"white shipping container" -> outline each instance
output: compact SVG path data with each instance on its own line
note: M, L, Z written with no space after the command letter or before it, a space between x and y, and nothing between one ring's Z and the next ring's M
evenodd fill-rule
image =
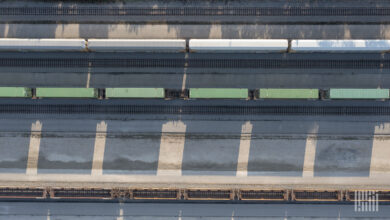
M81 51L85 50L85 39L28 39L6 38L0 38L0 51Z
M263 40L253 39L194 39L189 41L189 48L191 52L204 52L227 53L231 52L238 53L253 53L276 52L286 52L288 47L288 40L280 39Z
M293 40L291 44L291 51L294 52L381 52L390 50L390 40Z
M186 49L186 40L165 40L155 39L157 40L149 39L145 40L137 39L89 39L87 44L90 51L103 52L184 52Z

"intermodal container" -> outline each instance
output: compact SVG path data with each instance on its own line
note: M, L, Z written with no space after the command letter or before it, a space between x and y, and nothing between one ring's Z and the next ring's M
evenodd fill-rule
M220 53L253 53L276 52L286 52L288 48L288 40L282 39L191 39L189 42L189 48L191 52L195 52Z
M97 98L98 94L97 89L91 88L37 88L36 91L36 97L49 98Z
M390 50L390 40L292 40L291 45L291 51L294 52L384 52Z
M31 89L22 87L0 87L0 97L30 97L32 96Z
M6 38L2 38L0 41L0 51L85 51L85 39L26 39Z
M388 99L389 97L389 89L330 89L329 96L330 99Z
M162 88L106 88L106 97L109 98L164 98L165 96L164 89Z
M259 92L259 97L263 99L318 99L319 97L319 90L317 89L260 89Z
M88 48L90 51L103 52L184 52L186 49L186 41L179 39L138 39L88 39Z
M220 88L191 88L189 97L192 98L224 98L229 99L233 98L244 99L248 98L248 89L228 88L230 89Z

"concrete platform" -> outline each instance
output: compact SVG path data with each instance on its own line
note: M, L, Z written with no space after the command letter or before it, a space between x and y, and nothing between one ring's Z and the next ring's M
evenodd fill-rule
M239 120L225 121L184 119L180 121L136 119L125 121L81 118L42 117L34 117L0 119L0 150L7 152L6 157L0 157L0 185L25 186L86 186L111 187L115 186L154 187L170 187L174 186L187 187L266 187L337 188L355 187L362 188L389 188L390 165L387 159L388 152L387 147L390 142L390 127L388 119L377 117L305 117L293 116L276 119ZM175 142L173 157L166 153L160 155L162 146L169 146ZM32 149L39 149L38 155L32 154ZM100 129L102 123L108 127L104 131ZM27 167L27 161L37 160L37 163L30 163ZM249 148L249 154L243 153L245 148ZM173 160L177 161L178 165L169 164ZM41 130L37 127L31 124L41 124ZM38 132L42 135L29 136ZM36 173L30 172L36 168Z
M0 24L0 37L15 38L82 38L113 39L187 39L191 38L202 39L390 39L389 24L284 24L192 24L20 24L17 23L13 24Z
M364 218L374 219L378 218L385 219L390 213L390 209L388 205L379 205L379 212L354 212L354 205L310 204L227 204L208 204L188 203L186 204L174 203L90 203L48 202L44 203L22 202L12 203L3 201L0 205L0 219L7 219L13 220L22 218L35 220L40 219L98 219L131 219L142 220L147 219L170 220L174 219L193 220L203 219L212 220L250 220L264 218L272 220L281 219L287 219L291 220L304 218L328 220L338 218L352 220L358 220Z

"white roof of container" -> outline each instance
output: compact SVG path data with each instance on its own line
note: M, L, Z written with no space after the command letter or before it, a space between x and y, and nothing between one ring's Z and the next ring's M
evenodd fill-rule
M293 40L291 44L291 50L298 52L356 52L380 52L390 50L390 40Z
M154 39L156 40L150 39L145 40L137 39L88 39L88 49L92 51L98 51L96 52L102 51L106 52L107 51L116 52L114 51L123 52L138 52L142 51L147 52L157 51L172 52L181 52L185 51L186 47L186 41L184 40Z
M271 52L283 52L287 51L288 45L288 41L281 39L264 40L254 39L198 39L194 39L189 41L189 47L191 51L196 52L250 52L254 53Z
M0 38L0 51L58 51L80 51L85 49L85 39L27 39L5 38Z

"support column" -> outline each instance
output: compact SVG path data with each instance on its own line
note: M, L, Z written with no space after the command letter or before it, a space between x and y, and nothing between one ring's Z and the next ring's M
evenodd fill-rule
M107 125L105 121L101 121L101 122L97 124L96 131L96 135L94 149L94 153L93 158L91 175L102 175L103 173L103 163L105 147L106 142L107 130Z
M319 125L315 125L315 126L307 136L306 141L305 154L303 168L303 177L313 177L314 175L314 167L316 151L317 140L318 126Z
M253 126L249 121L242 125L240 143L238 160L237 167L237 171L236 176L247 176L248 170L247 172L248 167L249 155L250 151L251 137Z
M167 123L163 124L162 128L162 132L160 146L157 175L170 175L181 176L182 172L181 167L182 169L182 162L184 149L185 139L186 126L183 122L179 121L172 121Z
M32 123L31 130L29 148L26 173L28 175L37 175L37 171L39 154L40 144L41 140L42 124L38 119L35 123Z
M370 177L372 177L376 175L380 175L384 173L390 173L390 134L389 136L390 130L390 123L385 123L385 124L378 126L375 127L374 135L373 138L372 151L370 169Z

